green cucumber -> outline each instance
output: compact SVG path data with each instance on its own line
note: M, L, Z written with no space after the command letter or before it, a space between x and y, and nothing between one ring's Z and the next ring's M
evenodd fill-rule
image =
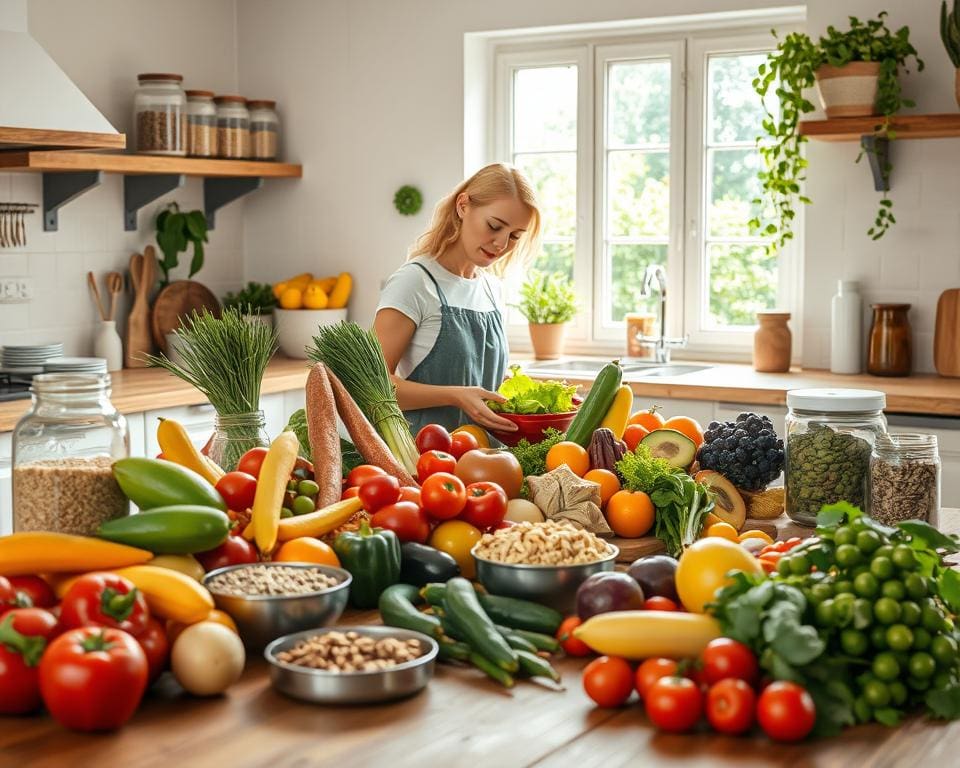
M416 606L423 602L418 589L414 586L398 583L389 587L382 592L379 598L378 605L382 620L385 625L416 631L431 637L441 638L443 635L440 620L434 616L427 615L418 610Z
M469 662L489 676L489 677L507 688L513 687L515 681L512 675L487 659L484 655L474 651L469 655Z
M528 642L537 651L544 651L550 653L555 653L560 651L560 644L555 637L542 633L507 627L502 625L497 625L497 629L502 633L506 633L514 635Z
M567 430L565 439L576 443L585 448L589 445L593 433L601 424L614 399L622 381L622 370L617 359L601 369L581 406Z
M465 662L469 661L472 651L469 645L463 642L445 641L438 642L439 648L439 657L444 660L449 660Z
M479 601L485 612L495 623L503 625L515 631L522 630L552 637L556 632L563 620L563 614L546 606L526 600L490 595L477 589ZM442 606L447 590L447 585L439 583L430 583L421 589L420 595L432 606ZM529 641L542 650L558 651L558 647L540 647L544 639L527 637Z
M444 609L448 618L452 617L454 626L462 628L467 642L477 651L506 672L513 673L519 669L519 663L516 654L499 632L482 608L472 584L466 578L458 577L447 582L444 604Z
M190 505L175 505L151 509L137 514L106 521L99 526L96 533L98 537L114 542L144 549L157 554L190 554L210 550L224 542L229 534L230 521L226 514L218 509L206 506Z
M198 473L170 461L135 457L117 460L112 467L113 474L125 495L142 510L173 505L197 505L215 508L225 512L227 508L223 499L213 486Z
M535 654L522 650L517 650L521 671L525 674L532 677L546 677L556 682L560 682L560 675L547 660Z
M506 628L498 627L497 629L511 647L516 651L523 651L536 654L537 648L525 639Z

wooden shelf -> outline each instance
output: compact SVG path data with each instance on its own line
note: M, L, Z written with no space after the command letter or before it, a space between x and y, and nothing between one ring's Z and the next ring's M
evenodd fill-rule
M19 152L15 151L0 153L0 171L62 172L99 171L110 173L138 175L173 174L200 177L252 177L289 178L302 177L302 165L262 161L213 159L127 154L115 154L83 152L34 150Z
M897 140L960 137L960 113L949 114L901 115L891 119L891 128ZM859 141L862 136L875 134L882 121L882 117L872 116L868 117L838 118L825 120L800 121L799 126L799 133L813 140L832 141Z
M126 145L126 138L124 134L111 134L7 127L0 126L0 150L11 148L34 147L66 147L78 149L124 149Z

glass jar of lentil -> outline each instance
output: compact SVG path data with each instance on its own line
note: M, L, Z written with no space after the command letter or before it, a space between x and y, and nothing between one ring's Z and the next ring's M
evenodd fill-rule
M126 421L110 402L110 376L103 374L61 374L36 375L31 383L32 406L16 425L12 436L13 526L15 531L51 531L83 535L93 534L102 522L129 514L129 502L112 475L112 463L129 455L129 439Z
M936 435L909 433L881 434L877 439L871 458L870 471L871 516L883 524L893 525L904 520L921 520L936 526L939 518L941 465L938 450L938 441Z
M187 119L187 155L195 157L215 157L217 153L217 111L213 99L215 94L211 91L199 90L185 90L187 101L186 109Z
M214 97L217 113L217 155L222 158L237 159L249 158L251 153L250 146L250 115L245 97L231 95L222 95Z
M252 158L259 160L275 160L278 155L279 119L275 108L277 103L272 100L250 100L247 105L250 112L251 154Z
M137 152L163 155L186 156L186 96L182 88L182 76L178 74L146 73L138 75L138 87L134 95L134 145Z

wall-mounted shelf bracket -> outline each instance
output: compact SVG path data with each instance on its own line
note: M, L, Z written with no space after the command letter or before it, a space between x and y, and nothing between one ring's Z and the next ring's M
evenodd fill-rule
M168 193L184 185L186 176L182 174L146 174L142 175L124 175L124 230L129 231L136 231L138 210Z
M79 172L45 172L42 176L43 218L43 230L49 232L58 231L58 209L82 194L88 190L101 184L103 177L103 171L81 171Z
M208 230L215 229L215 211L243 196L261 188L263 184L263 177L205 177L203 186L204 194L204 210Z
M868 134L860 136L860 143L868 161L873 178L875 190L881 192L890 190L889 179L889 164L890 142L888 138Z

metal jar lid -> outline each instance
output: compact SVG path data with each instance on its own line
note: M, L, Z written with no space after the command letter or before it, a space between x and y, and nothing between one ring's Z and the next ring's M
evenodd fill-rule
M881 411L886 407L886 396L882 391L839 388L813 388L787 391L786 403L790 409L835 413Z

